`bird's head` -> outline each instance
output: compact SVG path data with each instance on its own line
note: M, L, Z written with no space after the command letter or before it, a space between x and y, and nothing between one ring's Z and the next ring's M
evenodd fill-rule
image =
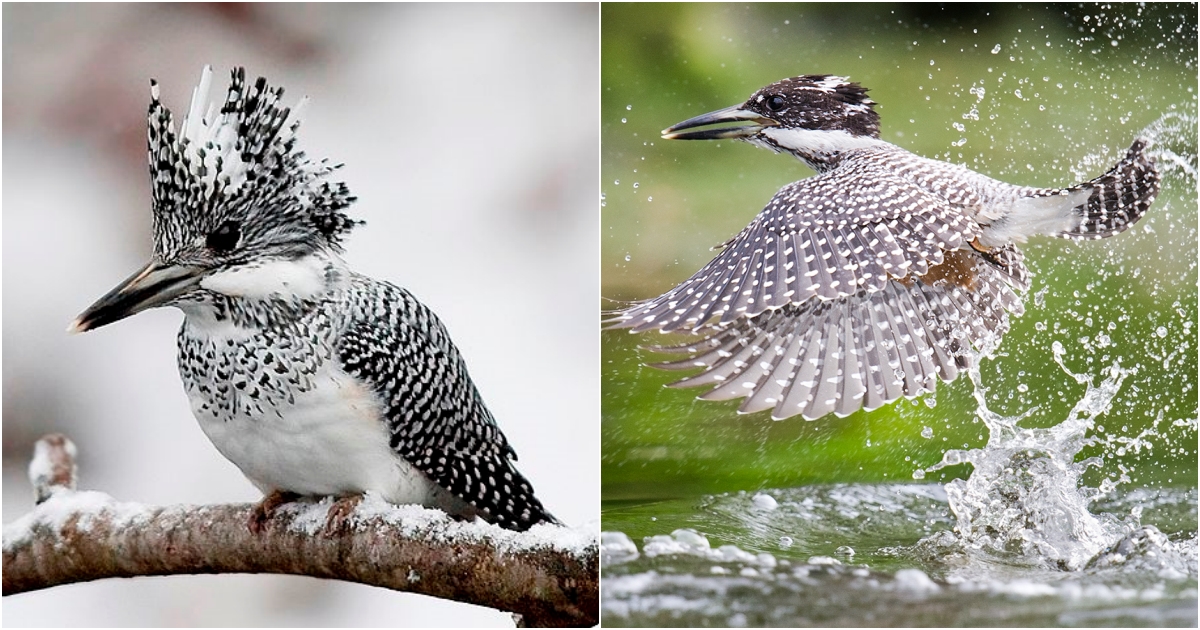
M789 152L807 162L820 161L821 156L879 142L879 115L873 108L876 103L866 96L867 89L843 77L828 75L807 75L781 80L758 90L744 103L698 116L676 124L663 131L663 138L690 140L741 139L777 151ZM746 123L721 127L710 127L721 123Z
M315 254L341 251L341 240L356 223L343 212L354 200L344 183L329 181L328 177L338 166L310 159L295 145L302 99L295 111L280 104L284 89L270 86L263 77L247 86L244 69L234 67L224 103L209 103L212 68L205 67L182 125L176 130L172 113L160 101L157 83L152 80L148 125L148 148L152 195L154 251L150 262L79 315L68 330L85 332L155 306L195 304L218 296L260 298L313 290L322 270L303 263Z

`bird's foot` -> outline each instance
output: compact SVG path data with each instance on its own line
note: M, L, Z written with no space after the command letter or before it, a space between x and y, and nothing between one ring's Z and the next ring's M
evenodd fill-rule
M349 519L364 497L360 494L338 498L329 509L323 534L327 538L332 538L349 529Z
M258 534L265 531L267 521L272 517L276 509L282 505L296 500L300 496L294 493L274 489L253 507L248 522L248 527L251 533Z

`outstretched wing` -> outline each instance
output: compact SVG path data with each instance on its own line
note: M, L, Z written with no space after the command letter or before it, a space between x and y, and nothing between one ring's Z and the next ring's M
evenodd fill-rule
M614 327L641 331L656 329L666 332L700 327L717 317L722 324L789 305L798 307L813 299L838 302L851 296L883 291L891 280L923 275L943 261L944 252L962 247L973 240L979 227L956 204L919 186L920 172L901 178L868 153L846 160L837 169L784 186L763 210L742 232L728 242L720 254L685 282L662 296L633 305L608 322Z
M343 370L367 382L384 401L393 449L440 486L477 508L485 519L510 529L524 530L537 523L554 521L537 499L529 482L517 471L513 463L516 456L478 392L456 347L437 316L408 292L390 284L355 275L352 294L356 311L336 351Z
M969 248L946 252L945 261L923 276L888 280L881 289L828 300L810 300L728 323L721 322L694 331L703 338L690 344L657 350L685 354L687 358L656 366L669 369L704 368L700 373L674 384L678 386L713 386L703 399L721 400L745 397L740 411L747 413L769 409L776 420L797 415L812 420L833 412L843 417L861 408L871 410L897 399L934 391L937 378L949 382L974 362L978 352L987 352L996 345L1009 326L1008 313L1021 314L1024 306L1013 288L1028 289L1028 277L1019 250L1010 246L984 254Z

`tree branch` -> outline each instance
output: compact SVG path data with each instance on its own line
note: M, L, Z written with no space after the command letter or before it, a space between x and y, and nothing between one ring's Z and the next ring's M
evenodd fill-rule
M278 573L337 579L475 604L512 612L526 625L548 627L595 625L598 621L598 539L591 529L540 525L522 534L488 524L457 522L442 512L415 506L395 506L368 494L336 532L325 528L332 499L280 506L262 533L252 535L247 526L252 504L153 507L118 501L100 492L75 490L75 446L61 434L39 439L29 471L38 502L33 511L3 529L3 595L8 595L60 585L112 577L221 573Z

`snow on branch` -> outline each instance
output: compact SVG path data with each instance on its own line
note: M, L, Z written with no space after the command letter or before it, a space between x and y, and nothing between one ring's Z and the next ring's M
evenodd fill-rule
M466 602L511 612L520 624L534 627L592 626L598 623L598 537L594 529L539 525L522 534L488 524L459 522L438 511L415 506L396 506L368 494L335 532L325 526L332 500L291 503L278 508L262 533L252 534L247 526L251 504L150 506L118 501L103 492L75 490L75 446L63 435L49 435L38 441L29 471L38 502L33 511L3 528L3 595L8 595L66 584L113 577L226 573L277 573L337 579Z

